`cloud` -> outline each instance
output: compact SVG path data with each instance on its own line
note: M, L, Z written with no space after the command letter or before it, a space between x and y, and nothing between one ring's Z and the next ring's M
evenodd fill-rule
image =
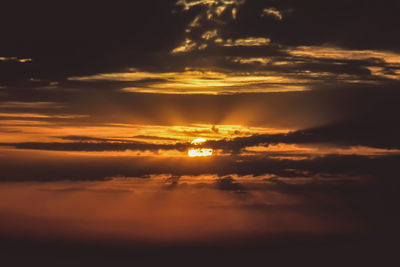
M352 50L328 45L322 46L307 46L289 47L281 46L271 42L270 38L262 37L230 38L224 39L218 36L219 32L216 28L202 33L197 39L187 38L185 42L173 51L172 58L181 54L177 64L172 68L177 70L149 71L132 68L129 72L99 73L95 75L68 77L69 83L58 85L67 88L71 86L96 86L100 88L114 87L125 92L181 94L225 94L249 92L278 92L301 91L337 86L357 84L370 85L383 85L400 80L400 65L399 54L389 51L367 50ZM225 56L221 56L219 52L213 50L224 49Z
M13 27L3 27L2 58L35 59L28 64L14 64L10 61L2 61L0 82L2 86L10 86L19 88L32 78L62 83L66 77L89 76L98 73L107 73L120 72L129 68L147 69L165 66L184 68L188 64L199 64L192 58L184 60L179 53L173 55L181 58L173 60L159 51L171 51L179 47L188 39L203 49L201 57L209 59L208 67L219 67L217 62L212 60L218 48L211 40L206 42L200 37L207 31L218 30L218 38L225 40L233 40L251 38L267 38L284 48L308 46L315 48L321 44L326 44L351 50L367 51L392 50L399 46L399 38L394 38L399 20L389 11L396 10L395 4L377 5L370 9L359 9L361 2L357 1L347 4L343 1L327 6L317 2L295 3L283 0L273 5L277 11L292 9L296 10L290 20L283 20L278 24L258 17L259 13L264 7L260 1L165 1L157 5L143 2L130 9L125 5L111 7L98 4L98 14L89 22L86 14L91 12L91 5L82 5L80 10L76 10L64 5L64 13L57 18L47 13L37 5L32 5L27 9L34 10L32 14L25 12L21 22L14 19L20 15L15 11L11 11L3 16L1 25L7 25L8 21L13 21ZM339 28L331 23L337 18L338 14L344 14L345 19ZM170 13L177 4L186 12ZM192 21L194 30L190 34L184 32ZM49 34L57 34L53 42L47 42ZM71 15L75 17L74 23L65 23ZM40 14L41 20L34 20L33 13ZM21 44L31 39L29 49ZM357 23L364 25L361 32L357 30ZM251 52L259 57L267 52ZM111 16L110 20L106 22L101 19L107 16ZM195 49L186 56L191 56L199 51ZM383 76L384 72L377 70L376 75ZM219 54L233 53L228 49ZM149 14L156 19L147 21ZM240 53L233 56L249 57ZM24 20L31 22L28 28ZM232 19L231 14L235 14L236 20ZM18 10L16 7L8 10ZM112 16L110 10L115 10ZM212 19L208 19L208 12Z
M226 176L228 177L223 177L215 181L215 186L220 190L227 191L231 191L239 193L243 193L245 192L243 186L239 183L234 180L231 176Z
M201 6L202 8L199 14L198 13L191 23L189 23L185 31L187 37L183 45L178 46L172 50L172 55L181 52L192 52L196 46L196 50L203 50L207 48L211 45L213 40L221 40L219 32L228 22L237 19L238 8L244 4L245 0L235 0L231 1L219 0L208 0L192 1L180 0L175 4L178 6L182 6L184 11L188 11L195 7ZM197 33L199 30L202 31L199 37ZM228 39L226 44L230 44ZM188 40L194 40L189 42Z
M50 108L55 109L62 108L63 106L54 102L27 102L15 101L12 101L8 102L0 102L0 108L12 108L27 109L32 108L39 109Z
M274 8L266 8L264 9L263 10L261 16L262 17L268 16L272 16L279 20L282 20L283 18L283 17L282 13L278 10Z
M177 141L177 139L176 138L166 137L156 136L140 135L135 135L137 136L132 136L133 139L137 139L150 140L169 141Z
M355 122L351 121L285 133L271 134L255 134L250 136L238 137L230 139L210 140L201 145L202 147L226 151L224 152L239 154L248 148L260 146L264 146L267 148L272 145L283 144L305 144L312 145L329 144L334 146L351 148L360 147L389 149L380 151L381 153L390 152L391 149L399 149L398 143L399 129L396 125L384 130L387 125L383 124L381 128L375 129L377 123L359 122ZM124 151L128 150L137 151L149 151L156 152L160 150L173 150L184 152L191 147L189 143L168 143L162 144L128 141L123 139L90 137L82 136L61 136L60 139L76 142L67 142L63 143L55 142L50 143L37 142L15 143L0 143L1 146L12 146L18 149L30 149L60 151ZM185 133L187 135L195 137L205 134L213 134L220 136L219 130L210 129ZM175 141L178 139L149 136L133 136L132 139L138 139L158 141ZM264 153L271 155L273 151L266 149ZM358 150L353 150L354 154ZM293 156L298 156L297 152ZM290 153L283 155L289 156Z
M390 149L400 149L399 140L400 128L396 125L388 125L383 122L380 128L378 122L356 121L350 121L308 129L292 132L285 134L273 134L255 135L248 137L240 137L230 140L226 140L208 141L204 146L209 146L215 149L223 149L229 151L238 152L247 147L262 145L267 147L272 144L277 144L281 143L290 144L333 144L339 146L345 146L349 147L356 146L360 146Z
M306 158L277 158L272 155L265 154L255 155L222 155L209 158L190 158L186 156L163 156L159 157L150 155L145 156L109 154L73 153L65 153L45 151L24 150L24 155L11 151L2 151L0 166L3 171L1 182L20 181L62 181L69 180L76 181L107 180L111 177L147 177L151 175L165 174L174 176L195 175L204 175L209 174L223 177L231 175L274 176L293 178L319 177L318 179L329 179L333 177L355 177L362 176L367 178L380 177L393 177L399 163L399 155L362 156L358 155L340 155L336 154L317 156Z
M66 50L60 42L51 45L55 48L50 50L40 36L33 42L31 55L21 48L21 54L16 58L36 58L29 64L17 64L11 68L6 63L1 70L0 86L6 86L4 94L17 94L14 89L26 90L27 94L33 95L42 90L58 89L56 95L65 90L71 94L73 90L87 91L92 90L121 90L125 92L159 93L176 94L184 93L199 94L217 94L300 91L323 87L329 83L330 86L348 84L374 84L379 85L399 79L398 55L389 49L383 50L379 47L353 49L350 45L335 42L335 38L326 41L312 38L325 31L304 26L307 16L325 21L325 17L319 17L318 14L326 14L329 18L335 11L310 13L309 3L289 3L285 1L273 6L276 11L293 9L299 12L294 12L290 21L284 20L277 25L269 20L262 19L257 16L263 8L261 2L229 1L167 1L155 8L150 4L141 3L142 11L150 11L164 23L152 22L146 26L152 28L151 32L157 31L157 36L162 36L164 42L159 42L155 36L146 36L145 31L134 28L131 32L141 41L134 44L114 37L115 49L106 50L109 46L107 41L110 31L93 39L96 45L84 42L85 50L75 43L66 44ZM258 74L269 77L280 77L276 83L265 78L265 82L249 84L228 84L213 88L213 84L208 81L214 77L208 77L196 82L184 80L176 83L169 77L162 77L163 72L170 75L185 73L185 69L214 72L235 76L239 73L251 76ZM132 75L126 80L111 79L112 74L119 76L134 70L136 78ZM112 24L118 25L117 29L127 29L119 19L115 19ZM89 80L84 78L108 75L108 79ZM298 37L299 32L307 36L312 31L314 35L305 40ZM170 9L182 7L182 12L171 14ZM139 11L135 11L138 22L144 20ZM292 30L302 24L307 31ZM70 51L68 55L62 56L56 50ZM340 9L343 3L336 3L332 10ZM315 4L312 9L319 10L324 6ZM115 34L123 39L123 30ZM134 23L130 25L142 25L142 23ZM73 37L81 37L78 32ZM356 11L354 16L361 17ZM366 45L372 42L361 42Z
M21 253L28 255L39 255L43 251L51 251L45 258L38 257L38 261L50 266L64 258L71 262L89 262L100 265L105 264L146 262L152 265L160 265L165 258L174 260L181 267L194 258L199 259L197 263L205 266L211 261L223 265L247 264L256 265L263 262L291 265L303 260L320 265L331 257L335 263L346 262L369 263L372 259L391 263L395 258L391 241L383 237L397 232L396 206L398 198L397 190L382 188L379 182L315 181L294 184L284 183L258 182L248 176L248 187L269 188L265 191L251 192L241 199L236 194L204 188L197 190L190 189L162 190L157 185L157 181L134 179L126 181L93 182L90 186L115 187L118 183L122 186L138 190L140 194L127 194L120 197L114 195L100 197L94 192L53 195L34 188L44 188L43 183L3 185L0 190L6 202L1 208L1 234L6 236L1 241L5 249L4 261L26 266L28 262L17 256ZM197 182L205 177L187 177L188 181ZM46 188L59 188L58 183L46 183ZM65 187L76 186L77 182L68 182ZM57 241L46 239L49 235L57 237ZM247 177L233 177L242 182ZM194 246L193 242L199 240L203 243ZM30 237L21 238L21 231ZM44 210L43 203L51 203ZM317 254L307 255L311 249ZM292 255L296 260L288 259L287 255ZM13 207L13 212L9 212L9 207ZM43 200L36 203L33 199Z
M142 86L122 88L122 91L127 92L160 93L169 94L230 94L240 92L269 92L292 91L303 91L308 89L300 84L307 82L298 80L294 77L288 77L282 76L278 73L258 73L253 75L231 72L220 72L204 69L187 69L182 72L177 72L155 73L135 71L124 73L107 73L84 77L70 77L69 80L76 81L123 81L130 82L139 81L145 79L153 79L148 81ZM246 40L241 40L237 45L244 46L262 45L265 40L251 39Z
M87 142L111 142L113 141L122 142L127 140L115 139L107 138L103 138L84 136L78 136L73 135L69 136L64 136L56 137L64 140L72 141Z
M242 47L240 46L247 47L252 47L265 46L267 45L272 41L268 38L259 37L257 38L251 37L247 37L249 38L237 39L233 41L230 39L226 40L218 39L214 41L218 44L220 44L226 47Z
M184 43L181 46L177 47L174 49L172 51L173 54L180 53L186 53L191 51L195 48L197 44L191 40L190 39L186 39Z
M216 19L229 10L234 18L236 11L232 11L245 3L245 0L193 0L195 1L187 0L178 0L176 3L177 6L182 6L186 12L196 6L205 6L205 19L212 20Z
M389 51L369 50L354 50L344 49L339 47L329 46L301 46L294 48L288 48L287 51L290 54L297 57L303 57L315 59L326 59L347 61L350 60L371 60L371 64L375 61L389 64L394 67L400 67L400 54L393 52Z
M0 119L1 117L16 118L25 118L25 119L29 118L46 119L73 119L89 117L86 115L80 115L66 114L60 115L46 114L26 113L0 113Z
M0 57L0 61L6 62L9 61L13 62L24 63L30 62L33 60L30 58L26 58L10 57Z
M39 150L60 151L125 151L129 150L136 151L151 151L156 152L160 150L171 150L184 151L188 148L188 144L179 143L175 144L159 144L139 142L106 142L99 138L71 137L64 137L65 139L70 140L80 140L81 142L62 142L43 143L37 142L15 143L0 143L0 146L13 146L18 149L35 149Z
M212 31L207 31L204 33L203 33L201 37L206 40L210 40L216 38L218 35L218 30L210 30Z
M128 139L142 140L153 141L178 141L178 139L176 138L158 136L144 135L138 135L126 137L125 139L111 138L104 138L85 136L76 136L72 135L70 136L59 136L55 137L60 139L69 141L88 142L127 142Z

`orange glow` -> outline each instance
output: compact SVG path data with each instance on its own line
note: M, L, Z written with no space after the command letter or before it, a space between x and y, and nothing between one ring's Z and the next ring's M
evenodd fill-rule
M37 237L48 236L58 239L99 240L115 239L154 242L197 240L222 240L233 235L246 236L250 234L264 235L290 232L301 233L322 233L351 226L350 222L343 220L332 222L323 216L304 214L296 209L297 205L305 204L302 198L279 192L270 192L263 194L254 194L252 198L245 198L239 201L236 195L223 192L214 186L218 176L211 175L195 176L185 176L180 179L188 186L182 188L178 187L174 190L165 190L169 175L157 175L146 179L133 177L124 179L116 178L110 181L82 182L20 183L0 184L0 194L4 201L0 201L0 212L2 216L0 223L0 235L23 232L27 236ZM254 203L252 201L269 206L280 205L286 207L284 210L268 209L264 212L243 208ZM259 178L233 176L239 181L254 184L266 182ZM195 190L198 184L205 186L202 190ZM39 223L20 223L32 219Z

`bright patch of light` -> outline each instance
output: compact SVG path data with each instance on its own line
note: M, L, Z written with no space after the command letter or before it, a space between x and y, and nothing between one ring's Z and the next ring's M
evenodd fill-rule
M190 149L188 152L188 156L191 157L203 157L212 156L214 150L205 148L201 148L199 149Z
M207 141L206 139L202 138L198 138L194 140L190 143L194 145L199 145Z
M213 152L213 149L207 148L192 148L188 150L188 156L191 157L203 157L212 156ZM191 142L192 145L197 146L198 146L206 142L207 140L204 138L197 138Z

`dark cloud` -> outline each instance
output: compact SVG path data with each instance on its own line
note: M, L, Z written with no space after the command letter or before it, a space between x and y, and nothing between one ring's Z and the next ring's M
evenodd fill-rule
M230 140L209 141L203 145L217 149L222 149L226 151L239 152L247 147L256 146L267 146L280 143L293 144L332 144L346 147L361 146L390 149L396 149L400 148L399 141L400 127L394 122L384 122L370 121L370 123L355 121L341 123L297 131L286 134L260 135L256 135L248 137L241 137Z
M74 155L55 155L37 154L37 152L25 152L24 159L18 154L3 154L0 166L3 170L2 181L57 180L103 180L112 177L147 177L153 174L170 174L174 176L191 175L214 174L222 177L233 174L258 176L263 175L275 175L281 177L312 177L318 175L328 178L340 175L379 177L383 175L388 176L397 173L397 166L400 158L396 155L375 157L351 155L336 155L316 156L305 159L283 159L272 157L266 154L251 156L216 156L211 158L197 159L182 157L121 156L94 156L82 154Z
M79 4L79 7L62 1L58 6L43 4L28 5L22 10L11 3L3 4L2 10L8 10L1 20L3 41L0 47L1 57L29 58L33 60L22 64L14 61L1 61L0 66L0 84L15 87L47 86L57 81L61 87L74 88L117 88L125 84L146 84L150 81L89 84L66 81L67 77L84 76L101 73L122 72L132 68L153 71L182 71L187 67L217 68L228 64L226 56L257 57L278 57L286 54L286 48L303 45L309 46L332 45L349 49L396 50L399 41L397 37L398 20L394 10L399 9L396 1L387 2L383 5L378 1L366 2L358 1L335 1L324 5L316 1L236 1L235 5L230 5L218 19L214 9L221 5L208 6L199 5L186 12L176 5L177 1L143 1L122 5L95 5ZM223 39L272 38L272 45L263 47L220 47L214 44L214 40L207 41L208 47L202 52L182 56L169 54L187 37L199 44L205 31L219 29L218 36ZM356 62L341 67L330 64L325 66L318 62L308 67L317 73L328 70L339 73L368 74L366 68L361 68ZM273 7L287 13L282 20L263 18L260 15L264 9ZM203 13L201 25L188 34L185 30L195 18ZM237 7L237 19L228 13ZM212 11L213 19L208 19L205 15L208 11ZM307 69L308 65L300 66L296 69Z
M216 180L215 185L217 188L217 189L225 191L231 191L239 193L243 193L245 192L243 186L230 176L226 176L228 177L223 177L219 179Z
M108 142L112 141L123 142L126 140L116 139L98 138L94 137L84 136L62 136L60 137L56 137L64 140L70 141L85 142Z
M159 144L136 142L103 142L68 142L60 143L62 142L44 143L37 142L17 143L0 143L0 146L13 146L18 149L35 149L39 150L62 151L125 151L129 150L136 151L151 151L156 152L160 150L170 150L185 151L189 145L180 143L170 145L168 144ZM72 137L67 137L67 139L71 139L83 141L99 141L98 138L92 138Z
M166 182L167 184L167 186L165 187L167 190L171 190L177 188L179 184L179 179L180 181L181 176L177 175L173 175L169 177L168 177Z
M164 137L156 136L140 135L135 135L137 136L133 136L130 138L137 139L150 140L167 141L176 141L178 140L174 138Z
M399 22L396 18L396 12L399 8L399 3L396 1L385 1L385 5L378 1L371 1L367 2L358 0L354 1L345 1L345 0L322 2L313 0L301 1L294 1L290 0L284 1L277 0L275 1L249 1L239 10L238 19L231 28L236 34L247 33L251 33L261 35L268 35L275 41L289 45L319 44L330 43L356 49L392 49L397 50L400 40L397 36L395 29L399 26ZM268 19L263 23L260 23L259 17L253 15L259 9L274 7L280 10L292 10L283 20Z

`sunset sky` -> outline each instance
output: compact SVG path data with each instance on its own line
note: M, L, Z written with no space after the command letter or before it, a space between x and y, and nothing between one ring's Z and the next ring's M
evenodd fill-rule
M288 254L324 262L328 257L350 258L356 262L371 260L362 253L375 251L375 259L381 263L388 259L398 237L399 168L400 160L400 1L234 0L131 0L129 4L64 1L0 4L0 220L0 247L14 266L25 266L26 262L48 264L84 264L88 266L134 262L159 264L158 255L178 264L204 255L203 260L211 266L216 263L241 262L247 266L281 260ZM39 251L50 249L52 255L43 255Z

